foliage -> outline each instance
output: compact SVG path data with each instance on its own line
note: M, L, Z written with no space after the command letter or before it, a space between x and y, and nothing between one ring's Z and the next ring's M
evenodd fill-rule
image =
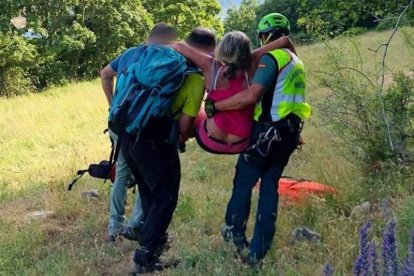
M411 0L394 1L382 0L356 0L348 1L326 0L288 0L284 1L274 0L266 0L258 6L257 1L244 0L238 9L233 8L228 10L228 15L224 23L226 31L231 30L240 30L246 32L257 44L255 29L260 18L269 13L274 12L278 12L283 14L288 17L291 23L292 35L298 43L307 43L313 40L318 40L337 36L345 33L354 35L363 30L372 29L378 26L380 30L392 27L389 19L395 17ZM403 25L412 25L414 21L414 13L412 8L407 14Z
M193 29L200 26L215 30L218 36L223 35L223 26L219 16L221 10L221 6L217 0L187 0L183 1L167 0L163 1L153 0L143 0L143 5L152 15L155 22L164 22L174 25L179 31L182 38Z
M216 30L219 35L223 33L223 26L218 15L221 8L218 2L205 0L199 1L192 0L179 2L171 1L155 1L127 0L123 1L109 0L90 1L70 0L43 1L35 0L21 0L17 1L5 0L0 15L0 58L4 59L0 69L0 79L3 83L0 87L0 96L10 96L20 94L37 89L42 89L51 85L60 85L75 80L90 79L96 77L101 67L127 48L145 41L153 22L165 21L174 25L178 28L183 36L195 27L200 26L208 27ZM27 26L19 31L10 23L10 19L20 14L27 18Z
M32 73L38 76L38 80L35 84L39 89L52 84L61 84L71 80L95 77L100 67L122 51L126 46L130 46L144 41L152 22L148 14L143 8L139 0L118 1L110 0L94 2L74 0L49 2L33 0L22 1L28 21L27 29L32 33L30 41L38 49L39 59L36 66L32 69Z
M377 31L391 30L392 29L395 27L395 17L397 17L393 14L388 14L390 15L387 15L383 18L379 20L378 24L375 29ZM400 24L400 26L409 26L411 22L410 23L410 19L408 16L404 16Z
M412 120L414 113L414 78L402 72L398 72L395 76L394 84L389 88L387 93L384 98L387 109L388 117L391 123L391 134L396 148L396 152L401 160L408 160L412 158L411 154L412 148L410 148L410 143L414 138L414 128L411 120Z
M349 55L345 56L340 47L330 47L330 52L327 56L325 66L320 73L320 82L331 91L331 95L327 97L321 106L321 110L326 119L326 123L331 125L340 134L348 149L353 152L354 156L364 161L370 171L382 170L382 164L390 162L394 164L408 163L412 158L413 150L409 145L413 137L413 129L411 120L413 112L414 90L414 78L401 72L396 74L390 80L392 84L387 88L384 98L385 111L391 130L391 136L395 146L394 150L389 148L387 140L387 130L381 111L381 99L377 96L381 85L377 80L376 74L372 72L363 73L364 65L359 51L356 46L350 62Z
M243 0L238 8L233 7L227 10L227 16L224 21L225 32L235 31L236 30L241 31L247 34L254 44L256 45L258 44L257 37L257 25L258 23L256 17L256 11L258 7L258 3L257 0Z
M413 31L409 29L403 29L402 32L404 40L404 41L407 45L411 55L412 56L414 57L414 31Z
M18 36L14 36L10 34L0 34L0 64L2 65L0 68L0 96L5 96L9 97L26 93L34 89L30 80L29 68L35 64L35 60L37 56L36 48L25 40L23 37Z
M387 16L398 14L411 0L394 1L380 0L359 0L347 1L323 0L318 3L309 9L307 13L303 14L298 21L298 25L306 30L320 37L332 37L343 33L343 32L355 27L372 28L376 27ZM406 18L413 18L410 12Z

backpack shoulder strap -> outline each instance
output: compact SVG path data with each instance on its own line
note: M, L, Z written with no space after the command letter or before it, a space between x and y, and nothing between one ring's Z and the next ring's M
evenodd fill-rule
M223 66L220 66L213 76L213 85L212 89L215 90L217 89L217 82L221 72L221 70Z
M68 189L68 191L71 191L75 183L87 172L89 171L87 170L79 170L77 173L77 175L75 179L73 179L73 181L69 184Z
M217 73L218 68L217 67L217 61L215 60L213 60L212 64L212 68L211 73L212 71L212 76L211 81L208 87L207 88L208 92L209 91L214 89L215 78Z

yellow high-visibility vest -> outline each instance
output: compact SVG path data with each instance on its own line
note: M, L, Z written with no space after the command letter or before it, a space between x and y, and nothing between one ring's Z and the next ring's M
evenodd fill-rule
M273 122L279 121L291 113L295 114L302 119L306 119L310 117L311 113L311 106L305 101L306 79L306 74L303 62L293 53L287 49L278 49L268 53L277 61L279 70L273 96L270 112L271 118ZM254 118L257 122L262 114L262 103L260 102L256 105Z

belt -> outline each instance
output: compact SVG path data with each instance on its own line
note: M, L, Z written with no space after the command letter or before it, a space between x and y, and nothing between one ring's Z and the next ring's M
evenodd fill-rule
M275 122L258 122L260 123L270 127L274 127L279 130L285 129L289 129L291 133L296 132L300 134L303 128L303 120L295 114L291 113L287 115L287 116L280 120Z
M205 131L210 139L218 143L226 145L233 145L233 146L241 144L245 142L249 138L245 138L236 142L230 143L223 141L219 139L213 137L210 133L207 128L207 118L204 123L204 127Z
M299 124L303 123L303 120L293 113L291 113L282 119L278 121L275 121L259 122L267 126L280 127L289 127L293 124Z

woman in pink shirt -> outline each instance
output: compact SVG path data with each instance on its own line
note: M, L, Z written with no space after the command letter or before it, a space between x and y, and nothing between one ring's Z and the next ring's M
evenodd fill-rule
M172 47L176 50L195 63L203 72L205 79L206 88L208 92L207 99L218 101L228 98L248 88L249 84L249 80L256 70L261 56L272 50L280 48L290 48L294 51L293 44L289 38L283 37L252 52L249 39L243 32L235 31L226 34L218 45L214 54L214 58L195 49L183 42L176 43ZM206 151L217 154L236 154L241 152L249 146L253 119L254 105L243 109L220 112L211 118L204 118L197 120L196 129L196 139L200 146Z

